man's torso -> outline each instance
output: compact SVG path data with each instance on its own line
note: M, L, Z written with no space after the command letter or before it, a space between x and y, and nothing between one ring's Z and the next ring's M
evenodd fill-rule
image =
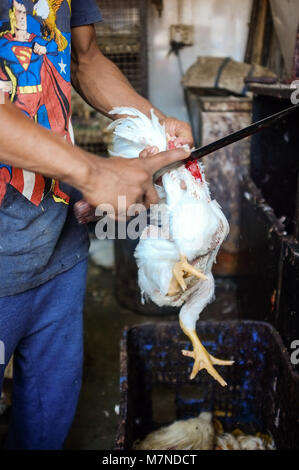
M31 172L0 163L0 296L12 295L34 287L75 264L87 255L88 244L86 230L77 225L72 214L72 205L81 196L67 185ZM71 122L71 89L70 78L71 56L71 0L0 0L0 84L10 91L5 94L26 116L41 125L57 133L64 139L71 142L73 137ZM32 151L38 153L38 141Z

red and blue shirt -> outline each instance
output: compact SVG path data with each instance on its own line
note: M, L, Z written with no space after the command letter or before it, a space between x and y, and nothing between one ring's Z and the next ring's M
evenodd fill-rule
M69 142L74 141L71 120L71 27L91 24L101 20L101 15L95 0L0 0L0 87L14 104L30 119L59 134ZM86 257L88 252L88 236L85 228L78 225L73 214L73 204L80 198L80 194L68 185L32 172L0 163L0 297L16 294L38 286L70 268ZM39 152L39 146L37 141L31 152Z

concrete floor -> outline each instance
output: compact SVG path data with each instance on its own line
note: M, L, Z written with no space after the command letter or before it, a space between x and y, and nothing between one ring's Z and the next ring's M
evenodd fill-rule
M114 286L115 276L113 272L96 266L91 262L89 268L87 291L85 309L85 357L83 385L76 416L71 430L65 445L65 449L99 449L108 450L113 447L118 421L118 416L115 411L115 406L119 405L119 343L123 327L146 322L177 321L177 317L152 317L135 314L122 307L117 303ZM201 316L202 319L237 319L236 289L234 281L219 279L216 282L216 300L206 308ZM6 432L8 418L7 413L5 417L0 417L0 436Z
M102 449L107 450L113 447L118 421L118 417L115 411L115 405L119 405L119 341L124 327L147 322L177 321L177 317L152 317L135 314L120 306L115 298L114 279L113 272L97 267L90 262L85 312L85 365L83 386L76 417L71 431L66 443L66 449ZM230 280L223 280L219 279L216 283L216 300L208 306L202 315L201 319L237 319L236 290L235 283Z
M119 343L122 331L124 327L152 320L151 318L137 315L121 307L116 301L114 289L114 275L112 271L103 269L90 263L85 310L85 360L83 385L76 416L69 436L65 445L66 449L99 449L108 450L113 447L118 421L118 416L115 412L115 406L119 404ZM160 321L165 319L154 318L153 321Z

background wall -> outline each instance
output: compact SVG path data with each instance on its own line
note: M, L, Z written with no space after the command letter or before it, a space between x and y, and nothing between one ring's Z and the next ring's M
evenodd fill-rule
M161 19L154 5L150 7L149 18L149 90L150 100L165 113L187 120L187 116L180 81L180 75L177 58L173 55L167 57L169 49L169 28L171 24L181 23L194 25L194 46L184 48L181 52L184 72L193 63L199 55L222 56L230 56L236 60L243 61L246 47L252 0L164 0L164 7Z

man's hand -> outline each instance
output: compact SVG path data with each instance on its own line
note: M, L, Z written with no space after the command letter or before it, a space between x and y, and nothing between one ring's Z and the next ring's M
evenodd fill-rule
M161 123L165 125L165 129L168 134L172 137L176 137L176 145L183 145L188 144L191 149L195 143L193 139L191 126L186 122L175 119L175 118L168 117L161 120Z
M81 189L85 200L94 207L104 203L108 203L112 205L116 213L118 212L118 196L126 196L126 209L131 205L135 203L141 203L147 207L158 202L158 196L153 185L153 175L156 171L173 162L181 160L188 157L190 153L182 149L178 149L159 153L155 155L146 155L146 158L142 158L127 159L119 157L114 157L107 159L91 156L91 164L89 180Z

